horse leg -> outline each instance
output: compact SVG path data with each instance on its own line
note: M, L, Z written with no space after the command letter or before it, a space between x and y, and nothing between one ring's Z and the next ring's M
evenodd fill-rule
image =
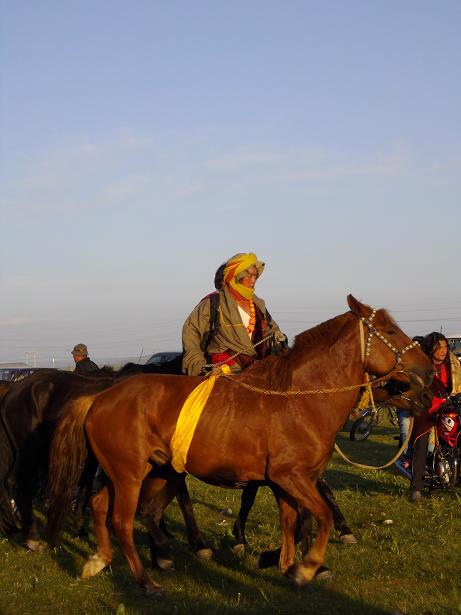
M143 481L140 498L139 511L149 531L149 540L152 565L164 571L169 571L174 569L174 561L171 553L170 540L172 537L166 530L163 517L164 510L171 501L175 494L175 489L168 489L168 482L165 477L148 475Z
M279 506L282 517L289 517L281 520L282 540L282 548L280 564L281 570L293 579L297 585L302 585L312 580L323 563L330 533L333 525L332 512L320 495L315 481L307 477L309 473L305 472L294 472L290 475L284 475L278 478L272 475L271 479L291 497L297 501L299 505L312 512L318 524L316 540L303 557L303 563L298 566L292 565L285 571L285 567L289 564L294 541L294 526L291 518L297 516L297 508L291 511L285 507L285 497L280 498Z
M286 494L278 494L276 497L279 508L281 533L282 537L279 560L279 567L283 575L287 574L288 570L295 564L295 537L298 520L298 508L296 502ZM278 553L276 551L272 553Z
M210 560L213 554L206 544L196 524L192 505L185 481L185 474L178 474L168 469L165 475L162 468L160 475L147 477L143 484L140 511L144 518L150 532L149 536L152 564L164 570L173 570L174 562L171 556L169 538L173 536L167 532L164 523L163 512L176 494L177 499L185 521L189 544L199 559Z
M312 514L304 508L298 506L298 515L295 536L296 543L301 543L301 548L303 555L309 551L313 543Z
M82 578L86 579L95 575L112 562L113 553L111 543L109 531L107 525L107 519L109 507L109 489L107 485L99 490L96 494L91 497L89 501L93 517L96 540L98 546L97 553L91 556L83 566L82 574Z
M17 532L20 527L15 509L16 505L12 498L14 491L13 483L11 475L12 468L14 464L14 453L11 441L8 436L2 420L0 418L0 533L7 534Z
M340 541L344 544L356 544L357 540L348 525L339 507L332 491L325 479L321 478L317 480L317 489L333 513L333 519L335 528L340 532ZM306 554L312 545L312 516L310 512L303 508L299 507L298 521L296 531L296 543L300 542L303 555ZM259 560L259 567L264 568L272 566L277 564L280 552L280 548L274 551L267 551L262 553ZM329 570L322 565L316 575L316 578L330 576Z
M74 514L74 529L76 537L87 537L88 533L85 527L85 512L90 500L92 493L94 481L98 465L97 461L92 454L89 454L81 477L79 483Z
M312 525L312 514L304 508L297 506L297 520L295 528L295 543L301 543L301 548L303 556L306 554L312 545L313 536ZM258 568L262 569L278 565L281 560L281 546L278 549L265 551L260 554L258 561ZM315 578L325 580L333 577L331 572L326 566L320 566L317 571ZM280 515L290 514L291 510L283 508L281 511L279 504ZM293 564L294 560L289 563L284 563L282 567L286 568ZM282 523L287 524L286 519Z
M234 552L240 556L244 556L247 543L245 535L245 528L247 519L250 511L254 504L254 503L258 489L258 485L255 483L248 483L242 490L240 509L232 531L235 538L235 544L233 548Z
M344 544L356 544L357 540L352 531L349 527L339 507L332 491L325 479L321 478L317 482L317 487L322 497L327 503L333 514L333 520L335 529L340 532L340 542Z
M46 547L40 539L36 524L36 520L33 511L33 499L38 491L39 473L38 462L35 456L34 443L30 443L30 450L25 450L22 454L17 473L17 480L16 503L21 519L21 528L26 546L32 551L39 552L43 552Z
M191 548L195 553L199 559L206 560L211 560L213 556L213 553L205 541L197 525L192 504L185 480L187 475L183 474L178 476L178 484L176 496L185 522L189 544Z
M306 509L298 506L298 520L296 530L296 543L301 543L301 550L303 558L313 544L312 514ZM321 564L317 570L315 576L315 580L329 580L333 578L333 574L329 568Z
M142 481L137 481L133 480L128 483L121 483L119 478L114 475L111 478L113 482L114 490L114 507L112 517L112 521L114 529L119 539L128 562L137 583L144 589L147 594L158 594L163 591L162 587L158 584L150 579L145 570L140 558L133 539L133 524L139 498Z
M280 524L286 527L286 537L291 532L290 525L294 523L292 527L297 542L300 531L300 516L297 514L296 518L291 518L291 508L295 509L297 505L293 500L289 502L285 500L281 501L281 495L273 484L271 487L279 507L280 520ZM287 570L289 566L294 563L295 543L293 543L293 546L285 545L284 552L284 562L291 560L289 554L290 552L292 560L289 564L285 563L281 564L282 547L273 550L269 550L261 552L258 559L258 568L263 569L275 566L280 565ZM310 518L306 515L306 519ZM305 529L307 537L307 528L306 531Z

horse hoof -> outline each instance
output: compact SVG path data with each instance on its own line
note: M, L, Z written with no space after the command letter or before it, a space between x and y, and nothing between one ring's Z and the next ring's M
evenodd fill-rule
M246 550L245 544L241 543L233 546L232 549L235 555L241 558L243 558L245 556Z
M38 540L33 539L30 539L26 540L26 545L29 550L33 552L39 553L43 553L46 549L46 545L40 541Z
M104 561L100 555L95 554L91 556L83 566L81 578L86 579L93 577L106 567L110 563Z
M257 566L260 569L266 569L275 566L279 564L280 555L280 551L279 550L275 551L266 551L259 554Z
M298 587L302 587L308 584L313 580L314 574L312 570L307 570L304 566L296 565L292 565L285 574L289 578L292 583Z
M342 544L357 544L358 542L357 538L352 534L343 534L345 535L341 535L339 539Z
M156 564L159 569L165 572L169 572L174 570L174 561L170 559L160 558L156 558Z
M163 587L153 582L148 583L150 584L146 584L142 586L142 589L145 596L150 597L154 597L158 598L163 597L164 593L164 591Z
M204 548L197 550L196 555L199 559L206 561L209 561L213 559L213 553L211 549L209 548Z
M89 537L88 531L84 528L81 528L75 532L74 536L79 539L83 539L87 540Z
M315 577L316 582L317 581L329 581L334 579L334 576L332 571L326 567L322 566L317 570Z

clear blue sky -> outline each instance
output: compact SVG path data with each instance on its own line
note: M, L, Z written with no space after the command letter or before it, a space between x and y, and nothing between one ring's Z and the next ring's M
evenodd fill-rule
M461 3L457 1L267 1L48 1L3 0L0 6L1 152L0 164L1 252L0 361L24 360L25 352L34 352L40 365L69 358L74 343L87 342L92 358L123 357L179 348L181 323L199 299L211 289L215 267L238 251L255 251L268 266L256 289L289 337L345 309L348 291L369 304L388 308L409 334L441 330L461 334L461 285L459 275L461 216Z

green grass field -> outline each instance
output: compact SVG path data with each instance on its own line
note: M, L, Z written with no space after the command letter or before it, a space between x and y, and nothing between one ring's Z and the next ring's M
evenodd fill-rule
M461 497L456 491L437 494L416 505L407 501L408 482L392 470L360 471L344 463L335 454L327 473L327 478L349 523L359 539L358 545L342 545L335 534L331 536L326 562L335 574L333 581L317 582L302 590L293 589L277 569L259 571L256 566L258 553L279 543L278 511L269 489L261 489L248 523L249 554L241 561L231 551L233 517L224 516L220 511L227 508L238 511L240 492L211 487L190 477L189 485L198 522L214 551L214 561L208 562L198 561L189 550L178 506L174 502L167 510L168 527L176 536L175 546L176 571L167 573L151 570L146 531L137 523L135 539L141 555L153 578L165 587L164 597L147 598L137 589L115 538L116 554L113 565L92 579L84 581L78 577L84 560L94 549L94 538L91 534L89 542L75 539L65 532L60 549L39 554L27 552L18 537L0 539L0 615L85 614L211 614L305 613L310 614L448 614L461 613ZM350 443L345 432L337 440L357 461L380 464L388 460L395 450L395 428L381 426L366 442ZM45 519L38 509L41 522ZM390 519L393 524L382 524Z

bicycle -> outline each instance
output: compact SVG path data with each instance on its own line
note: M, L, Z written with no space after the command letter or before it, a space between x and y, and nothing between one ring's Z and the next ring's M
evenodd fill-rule
M362 441L369 437L375 425L379 424L382 420L386 417L393 426L398 427L397 412L395 407L385 404L381 404L376 404L374 410L372 406L364 408L352 425L350 431L350 440L355 441Z

